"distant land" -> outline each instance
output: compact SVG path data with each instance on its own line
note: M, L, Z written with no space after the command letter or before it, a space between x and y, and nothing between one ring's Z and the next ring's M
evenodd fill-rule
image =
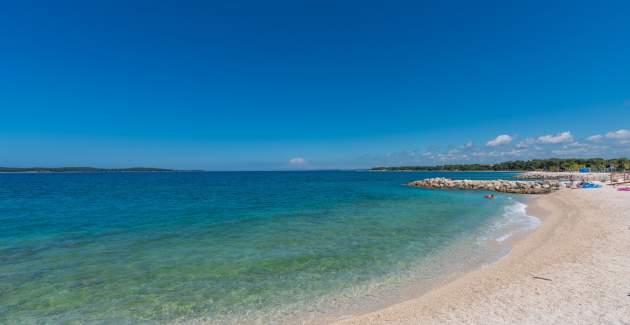
M168 172L179 171L179 170L159 168L145 167L117 168L106 168L84 167L0 167L0 173L71 173L89 173L96 172L100 173L107 172Z
M557 171L577 171L583 168L589 168L593 171L630 170L630 160L626 158L607 159L599 158L579 159L575 158L569 159L552 158L548 159L521 160L510 161L494 164L456 164L428 166L408 166L386 167L376 167L369 169L372 171L532 171L536 170Z

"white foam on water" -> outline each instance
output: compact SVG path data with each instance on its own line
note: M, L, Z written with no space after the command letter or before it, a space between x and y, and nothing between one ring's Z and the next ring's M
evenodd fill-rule
M502 243L511 238L516 234L521 233L535 229L540 225L540 220L533 216L527 214L527 204L508 198L512 202L504 207L503 212L499 218L494 219L487 229L479 238L479 240L484 241L492 240L498 243Z

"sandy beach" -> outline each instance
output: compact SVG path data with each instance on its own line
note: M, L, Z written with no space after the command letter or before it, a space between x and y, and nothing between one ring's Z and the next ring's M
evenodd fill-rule
M630 192L617 192L613 187L591 190L564 190L532 199L527 211L542 220L541 226L524 237L513 239L511 253L496 263L466 274L447 284L416 298L365 315L348 315L335 324L571 324L630 324Z

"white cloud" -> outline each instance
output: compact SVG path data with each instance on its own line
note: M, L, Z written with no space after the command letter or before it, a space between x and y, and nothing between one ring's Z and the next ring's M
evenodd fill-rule
M533 138L527 138L523 140L516 144L516 148L521 149L527 148L534 144L535 144L536 140Z
M592 146L590 144L582 143L576 141L571 143L570 143L563 146L563 148L567 148L584 147L588 147Z
M591 133L592 136L578 139L569 131L535 137L523 138L506 134L502 134L480 145L476 145L470 141L465 141L457 145L433 145L421 151L404 151L382 156L383 164L396 165L430 165L450 163L494 163L508 160L525 159L538 159L554 157L567 158L584 158L599 157L608 158L626 156L630 156L630 129L620 129L620 130L597 134Z
M295 166L303 166L307 163L305 159L301 157L294 157L296 158L292 158L289 160L289 164Z
M620 130L609 132L606 135L607 138L616 139L626 139L630 138L630 130L624 129L618 129Z
M572 132L567 131L554 135L547 135L541 136L537 138L538 142L546 144L554 144L573 141L573 137L571 133Z
M504 156L519 156L523 154L524 152L524 150L517 149L513 149L511 150L506 152L502 152L501 155Z
M499 135L494 139L487 142L486 145L491 147L503 145L507 144L511 142L513 138L509 135Z

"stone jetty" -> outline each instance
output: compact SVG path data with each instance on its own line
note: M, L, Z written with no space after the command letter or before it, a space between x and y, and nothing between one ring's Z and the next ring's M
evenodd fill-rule
M408 186L435 189L450 189L473 190L480 190L502 192L509 193L532 194L546 194L560 189L563 184L556 180L532 181L489 180L454 180L446 178L441 178L430 178L409 183Z

